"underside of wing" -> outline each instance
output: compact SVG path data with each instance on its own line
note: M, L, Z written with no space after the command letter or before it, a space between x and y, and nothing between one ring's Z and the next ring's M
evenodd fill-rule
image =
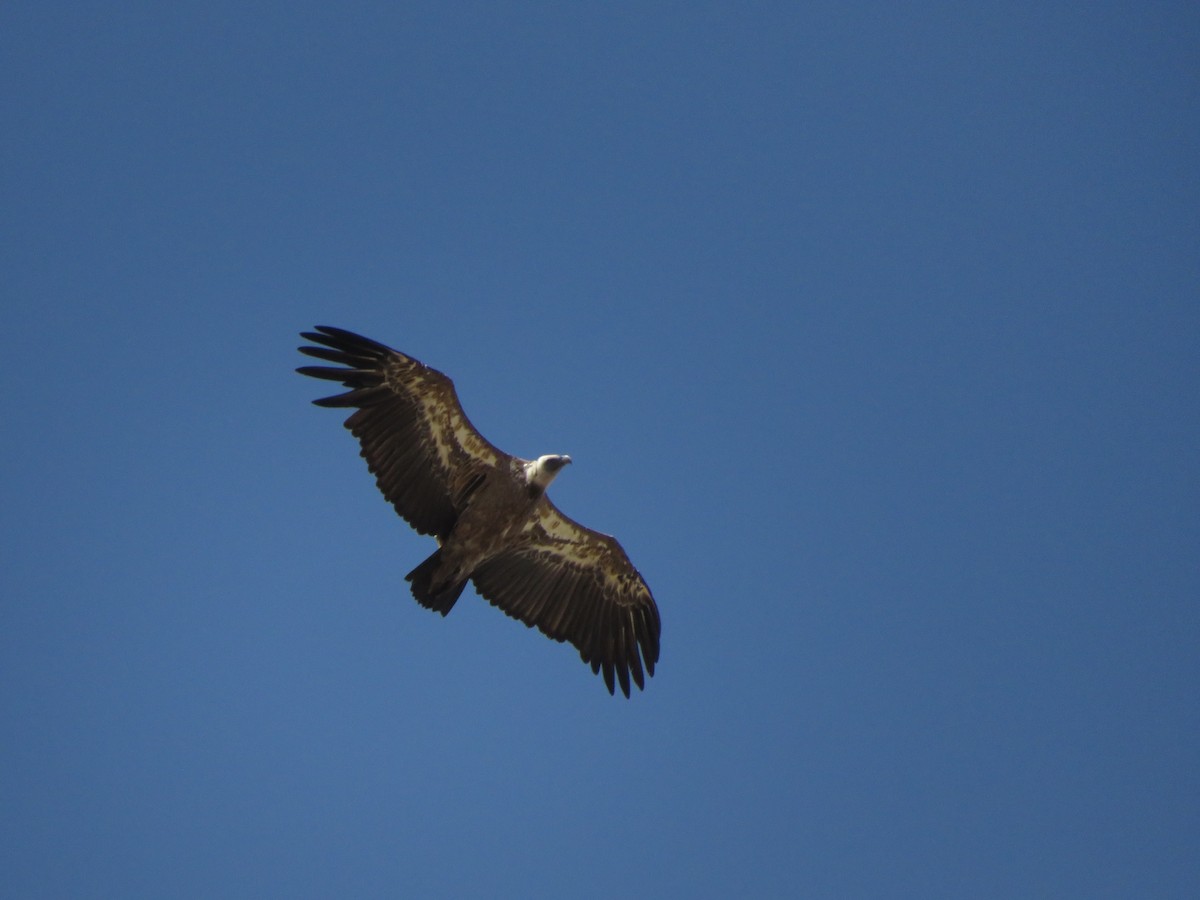
M650 590L615 538L584 527L560 513L547 498L543 498L521 541L510 550L488 561L474 572L473 580L479 593L503 611L556 640L572 643L595 672L602 672L610 694L618 681L626 698L630 693L630 680L644 689L644 675L652 675L659 657L660 617Z
M304 338L322 346L300 346L300 352L339 366L303 366L296 371L312 377L339 382L349 391L314 401L319 406L357 409L344 423L360 442L362 453L383 495L418 532L443 538L448 534L480 474L510 459L479 434L464 414L451 380L440 372L382 344L336 327L318 326L314 332L301 333Z

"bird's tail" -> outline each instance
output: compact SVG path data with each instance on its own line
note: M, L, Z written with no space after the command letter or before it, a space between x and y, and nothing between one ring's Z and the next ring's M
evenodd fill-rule
M441 564L441 549L439 549L405 576L410 583L413 595L422 606L437 611L443 616L447 615L465 588L467 579L453 582L448 585L434 583L434 578Z

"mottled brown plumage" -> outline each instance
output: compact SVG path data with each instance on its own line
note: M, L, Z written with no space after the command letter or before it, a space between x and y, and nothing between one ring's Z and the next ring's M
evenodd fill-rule
M559 512L544 490L570 458L553 454L526 461L500 451L478 433L465 416L449 377L385 345L341 329L320 326L301 336L321 346L304 346L299 351L340 367L304 366L299 373L342 383L349 392L313 401L319 406L357 408L344 424L358 439L369 468L386 500L420 533L436 537L440 548L407 576L417 601L446 616L469 579L485 598L511 616L555 639L572 643L595 672L601 672L611 694L618 682L628 698L631 679L641 689L659 657L660 618L650 590L615 538L583 527Z

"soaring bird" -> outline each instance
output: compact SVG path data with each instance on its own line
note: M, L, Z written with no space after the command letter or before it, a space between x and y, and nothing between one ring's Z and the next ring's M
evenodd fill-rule
M349 391L313 401L317 406L356 409L343 423L360 442L362 455L383 495L418 533L435 536L439 547L405 577L417 602L446 616L470 580L479 594L507 614L557 641L571 643L596 674L601 672L611 695L617 682L628 698L631 679L641 690L659 658L660 616L649 587L614 537L586 528L561 513L546 494L546 489L572 458L552 453L529 460L503 453L483 437L467 419L450 378L415 359L382 344L343 329L321 326L300 336L320 346L301 346L300 353L339 365L298 367L300 374L341 383Z

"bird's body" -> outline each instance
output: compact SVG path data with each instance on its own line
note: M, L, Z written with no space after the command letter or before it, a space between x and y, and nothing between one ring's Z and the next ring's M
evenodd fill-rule
M539 463L549 465L553 460L570 458L553 456L530 462L514 458L480 475L470 492L454 525L436 553L407 577L413 584L413 593L420 602L445 614L449 611L471 575L479 566L520 540L522 530L531 523L535 509L545 490L545 485L534 479Z
M321 326L303 337L325 346L299 348L308 355L340 364L345 368L305 366L300 373L343 383L351 391L313 402L329 407L358 407L345 423L362 444L362 451L383 495L418 532L437 537L439 549L407 575L417 602L446 616L470 579L481 595L513 617L559 641L570 641L596 672L602 671L610 693L616 680L628 697L630 677L640 689L658 661L660 628L659 613L647 586L615 538L587 529L560 513L544 492L571 457L551 453L530 461L505 454L483 438L465 417L449 377L389 347L340 329Z

